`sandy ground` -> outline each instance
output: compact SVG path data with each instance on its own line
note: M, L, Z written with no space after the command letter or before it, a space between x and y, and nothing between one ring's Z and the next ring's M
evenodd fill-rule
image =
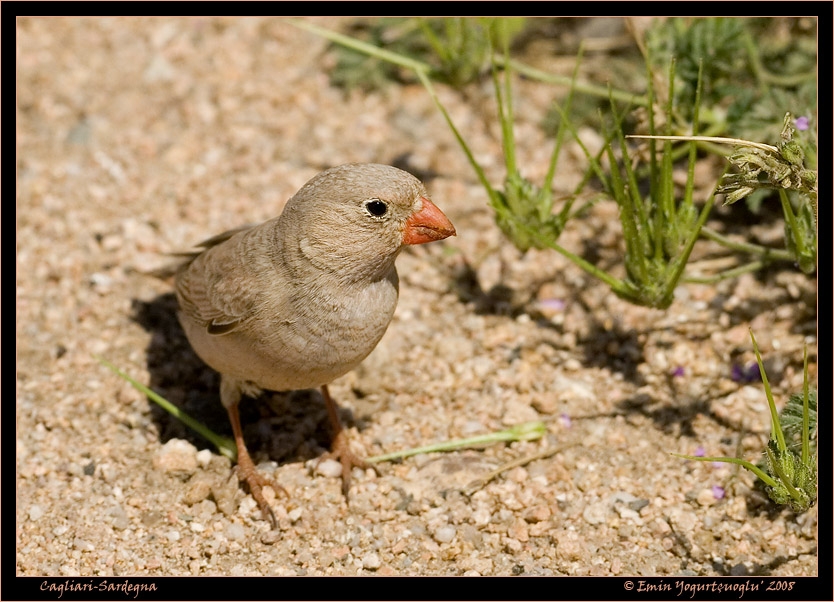
M332 57L323 41L278 19L27 19L18 26L17 373L17 574L22 576L379 575L813 576L817 574L817 508L799 516L770 504L749 473L728 465L684 462L668 452L734 455L757 461L770 430L769 412L761 385L732 380L732 366L754 362L747 328L754 327L779 404L802 386L802 344L809 343L816 379L816 281L787 266L715 285L681 285L667 312L631 306L554 251L517 252L496 228L483 191L441 116L420 85L392 85L380 92L346 94L328 83ZM100 355L226 436L231 432L217 394L217 376L194 356L176 322L169 284L142 273L165 264L165 257L223 230L272 217L309 177L331 165L362 161L398 164L423 178L435 201L457 226L458 237L404 252L398 260L402 297L384 341L361 367L331 385L357 451L370 455L497 431L530 420L544 420L548 434L537 441L503 443L379 464L379 473L355 471L349 506L327 463L316 464L328 445L327 415L317 393L270 394L244 405L246 436L256 461L290 492L272 501L280 526L271 531L251 498L230 479L230 463L211 446L98 363ZM486 81L463 95L440 85L439 94L494 182L503 179L500 139ZM517 88L519 163L533 181L545 173L551 145L538 126L557 89L525 82ZM615 207L601 202L587 217L570 223L559 243L616 272L621 269L621 237ZM780 223L734 224L717 211L715 227L780 245ZM560 165L557 193L566 195L580 178L575 147ZM573 61L564 58L540 65L568 73ZM695 260L707 259L716 248L698 245ZM487 481L485 475L513 462L520 463Z

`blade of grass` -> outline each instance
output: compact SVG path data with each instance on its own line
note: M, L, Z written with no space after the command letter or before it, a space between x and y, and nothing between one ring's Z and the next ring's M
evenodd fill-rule
M753 346L760 372L771 415L772 429L771 439L776 441L778 451L783 454L787 449L783 433L780 425L779 418L772 392L763 364L761 355L751 327L749 330Z
M541 421L532 421L517 425L505 430L467 438L454 440L370 457L366 458L365 462L374 463L403 458L426 453L449 451L462 448L488 444L497 442L526 441L540 439L546 433L546 425Z
M684 459L702 462L718 462L735 464L743 467L752 472L767 485L775 488L778 484L774 479L757 466L748 461L733 457L712 457L696 456L681 454L670 452L671 455Z

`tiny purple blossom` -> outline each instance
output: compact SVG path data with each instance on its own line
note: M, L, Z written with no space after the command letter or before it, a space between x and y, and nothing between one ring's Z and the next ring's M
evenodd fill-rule
M723 499L725 496L725 489L718 485L713 485L711 489L714 497L717 500Z
M693 455L696 457L704 457L706 454L705 448L702 446L698 446L695 451Z
M566 306L566 302L562 299L554 298L549 298L545 299L542 299L538 302L540 307L547 310L556 312L560 312L564 310Z
M680 377L684 375L685 373L685 368L682 366L678 366L672 371L671 375L674 377Z
M560 413L560 418L562 425L566 428L571 428L571 420L570 416L566 413L562 413L561 415Z
M753 362L746 367L739 364L732 364L730 378L735 382L749 383L761 380L761 374L757 363Z
M804 131L808 129L810 124L809 122L809 118L804 116L800 116L795 119L794 123L797 130Z

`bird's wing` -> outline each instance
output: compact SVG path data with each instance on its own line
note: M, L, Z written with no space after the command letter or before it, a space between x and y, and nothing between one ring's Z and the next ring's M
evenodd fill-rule
M231 332L251 314L256 300L251 286L246 286L248 265L243 255L243 244L223 244L237 234L251 230L253 226L246 226L219 234L199 244L204 250L185 255L187 259L178 269L175 286L180 308L189 318L203 324L210 334L219 335Z

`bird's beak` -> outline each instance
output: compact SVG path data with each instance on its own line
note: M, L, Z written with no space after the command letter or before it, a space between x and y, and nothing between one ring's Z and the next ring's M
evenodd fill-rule
M422 197L422 208L406 220L403 236L403 244L408 245L421 244L444 239L456 234L455 228L442 211L427 198Z

